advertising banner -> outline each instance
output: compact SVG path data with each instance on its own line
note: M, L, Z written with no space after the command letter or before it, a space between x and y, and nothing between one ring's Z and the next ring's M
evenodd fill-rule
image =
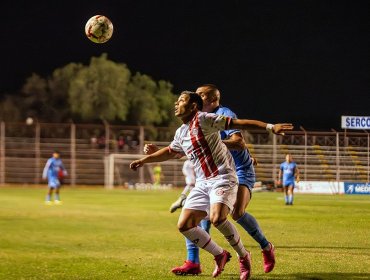
M305 193L324 194L343 194L344 192L344 186L343 182L323 181L300 181L300 182L296 184L294 192L297 193Z
M370 195L370 184L368 183L363 183L349 182L345 182L344 184L344 188L345 194L365 194Z
M363 130L370 129L370 116L342 116L341 119L341 128L344 129L358 129Z

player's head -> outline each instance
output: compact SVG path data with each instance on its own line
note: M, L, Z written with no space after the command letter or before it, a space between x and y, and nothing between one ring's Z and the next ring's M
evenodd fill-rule
M54 153L51 155L55 158L59 158L60 156L60 152L56 150L52 152Z
M197 88L196 93L200 95L203 101L203 111L208 112L213 112L220 104L220 93L216 86L212 84L204 84Z
M175 103L175 116L179 117L180 118L185 122L189 121L193 115L197 112L202 110L203 108L203 102L201 97L197 94L193 92L189 91L183 91L180 95L178 99Z
M292 156L290 154L286 154L286 158L285 156L287 162L290 163L288 162L292 162Z

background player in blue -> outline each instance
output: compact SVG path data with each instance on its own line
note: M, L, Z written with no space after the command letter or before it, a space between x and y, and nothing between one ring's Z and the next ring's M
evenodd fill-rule
M280 186L281 182L281 177L282 179L282 185L284 189L285 197L285 204L288 205L293 205L293 199L294 193L293 195L295 184L295 179L298 183L299 181L299 171L297 165L293 160L292 156L288 153L286 156L286 161L282 163L281 163L278 176L278 183Z
M47 205L51 205L51 197L53 193L54 189L55 191L55 196L54 203L57 204L61 204L60 196L59 193L61 184L60 179L61 174L63 174L63 176L67 176L67 172L60 158L60 154L58 151L54 151L52 157L48 159L44 168L43 173L43 179L47 179L48 181L48 191L45 202Z
M273 270L275 263L274 247L266 238L254 217L245 211L246 208L250 201L255 180L255 172L253 166L253 162L242 135L239 130L234 130L221 131L221 138L229 149L234 159L239 183L237 197L232 214L232 218L244 228L252 238L258 242L261 248L264 261L264 270L266 273ZM236 118L236 114L229 109L220 105L220 93L216 86L210 84L206 84L199 87L196 91L201 97L203 101L203 111ZM178 275L197 274L201 272L199 261L199 250L196 245L187 242L188 257L193 256L191 260L185 261L184 265L173 268L171 271Z

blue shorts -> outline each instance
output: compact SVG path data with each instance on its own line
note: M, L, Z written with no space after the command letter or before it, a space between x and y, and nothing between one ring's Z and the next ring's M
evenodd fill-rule
M256 177L254 172L237 172L238 179L239 181L239 185L244 185L248 187L250 189L252 189L254 186L255 180L256 182Z
M49 179L48 177L48 184L49 188L59 188L61 184L58 178L54 177L50 177Z
M287 187L292 186L294 189L295 185L295 182L290 180L288 181L284 181L283 183L283 187Z

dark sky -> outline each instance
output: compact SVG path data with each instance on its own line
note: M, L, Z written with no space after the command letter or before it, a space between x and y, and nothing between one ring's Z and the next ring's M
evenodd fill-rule
M299 125L311 130L339 129L341 115L370 115L370 1L280 0L265 1L229 0L218 1L200 0L143 1L139 0L92 1L15 1L2 1L0 93L17 91L32 72L47 76L55 69L71 62L88 63L91 57L105 52L112 61L126 63L131 70L147 74L154 78L170 81L174 86L176 93L182 90L193 90L202 83L214 83L221 89L222 103L233 110L242 118L250 118L273 122L292 121L298 130ZM96 14L104 14L112 20L115 30L111 40L104 44L94 44L84 36L84 26L88 18Z

